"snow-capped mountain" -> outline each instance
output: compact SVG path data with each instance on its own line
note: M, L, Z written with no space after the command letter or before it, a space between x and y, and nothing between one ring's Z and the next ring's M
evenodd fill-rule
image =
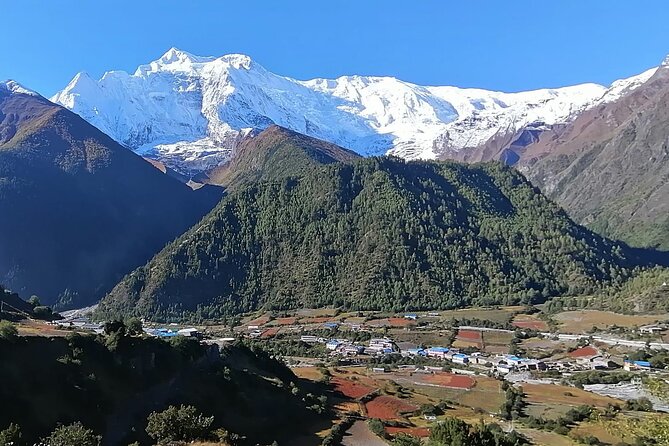
M145 156L158 159L174 169L188 173L209 169L226 160L240 139L255 129L262 129L275 124L343 146L364 155L389 153L409 159L433 159L480 146L499 133L512 133L530 124L550 125L565 122L583 110L605 101L610 101L643 83L655 70L616 82L609 88L594 83L562 88L510 93L442 86L420 86L389 77L346 76L335 79L317 79L302 81L273 74L246 56L235 54L218 57L200 57L172 48L157 60L137 68L134 74L118 71L107 72L98 82L84 73L78 73L66 88L51 99L72 110L124 145Z

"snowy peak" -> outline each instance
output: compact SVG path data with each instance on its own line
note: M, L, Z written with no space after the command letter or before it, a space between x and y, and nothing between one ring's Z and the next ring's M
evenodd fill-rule
M669 55L667 55L664 59L660 65L662 67L668 67L669 65Z
M0 81L0 92L4 91L5 92L11 94L24 94L32 96L36 96L41 97L38 93L23 86L14 80L9 79L4 81Z
M248 129L262 130L272 125L277 125L351 149L363 155L393 154L407 159L452 157L482 146L497 135L513 133L531 124L550 125L567 122L581 112L602 102L611 101L641 85L653 74L652 70L631 78L618 81L609 88L595 84L512 93L442 86L421 86L389 77L346 76L335 79L317 79L302 81L274 74L243 54L232 54L219 57L200 57L173 47L159 58L139 67L132 75L122 71L107 72L98 82L82 73L52 99L74 111L118 141L146 157L156 158L175 170L190 174L209 169L225 161Z

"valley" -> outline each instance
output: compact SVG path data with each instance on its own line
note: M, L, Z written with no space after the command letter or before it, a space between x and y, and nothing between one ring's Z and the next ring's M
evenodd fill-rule
M227 324L168 325L144 322L144 336L171 342L183 336L197 336L202 344L227 350L238 344L261 356L268 355L285 363L296 377L326 395L330 421L315 422L311 440L307 434L298 434L288 444L329 444L327 438L338 437L343 445L393 442L404 435L427 439L436 425L455 417L474 426L484 423L514 430L534 445L577 444L594 437L603 446L635 441L626 427L634 420L660 420L661 411L669 410L666 389L668 357L669 314L645 315L625 315L587 310L546 314L540 307L515 306L507 307L479 307L459 310L402 313L348 312L335 309L303 310L247 314ZM53 322L65 332L87 332L76 319ZM520 392L520 406L505 406L514 391Z
M26 2L3 4L3 62L0 66L0 446L669 446L669 105L668 7L660 2L619 5L601 1L549 4L538 2L332 2L318 6L297 0L229 2Z

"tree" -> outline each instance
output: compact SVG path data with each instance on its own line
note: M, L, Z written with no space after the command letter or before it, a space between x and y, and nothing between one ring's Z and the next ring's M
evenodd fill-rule
M35 295L32 295L27 301L33 308L39 306L41 306L41 301L39 297Z
M422 446L422 443L420 439L413 436L408 435L401 433L393 438L392 445L395 446Z
M128 334L135 336L140 335L143 333L143 326L141 320L135 317L129 319L126 325Z
M214 417L206 417L193 406L182 405L178 407L170 406L165 410L161 412L154 412L149 415L146 431L150 437L157 441L161 445L179 441L192 441L204 439L210 436Z
M115 320L104 323L104 331L106 335L118 334L122 336L126 335L127 328L124 322L119 320Z
M653 412L653 404L648 398L642 397L641 398L629 400L625 403L625 408L628 410L636 411Z
M383 437L385 436L385 427L382 421L378 419L374 418L368 420L368 426L371 431L378 436Z
M51 435L41 440L41 442L49 446L100 446L101 442L101 436L96 435L92 430L85 428L81 423L77 422L70 425L57 427L51 434Z
M429 442L429 446L473 446L469 441L469 425L465 422L459 419L453 418L447 418L444 422L437 424L431 431Z
M0 321L0 340L15 340L18 336L18 331L14 324L8 321Z
M17 424L12 423L5 429L0 431L0 446L14 446L18 444L22 436L20 428Z

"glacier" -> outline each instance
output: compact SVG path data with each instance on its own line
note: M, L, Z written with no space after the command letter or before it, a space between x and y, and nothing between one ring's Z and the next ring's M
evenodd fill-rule
M68 85L50 99L75 112L123 145L144 156L160 160L171 168L189 175L208 170L226 161L241 139L273 124L334 143L366 156L390 154L407 159L435 159L480 146L497 134L517 131L530 124L551 125L566 122L582 111L635 88L652 75L653 69L632 78L615 81L610 88L592 83L560 88L511 93L445 86L420 86L391 77L345 76L334 79L298 80L272 73L247 56L238 54L210 57L197 56L172 47L157 60L141 66L132 74L122 71L109 71L96 81L85 73L78 73Z

